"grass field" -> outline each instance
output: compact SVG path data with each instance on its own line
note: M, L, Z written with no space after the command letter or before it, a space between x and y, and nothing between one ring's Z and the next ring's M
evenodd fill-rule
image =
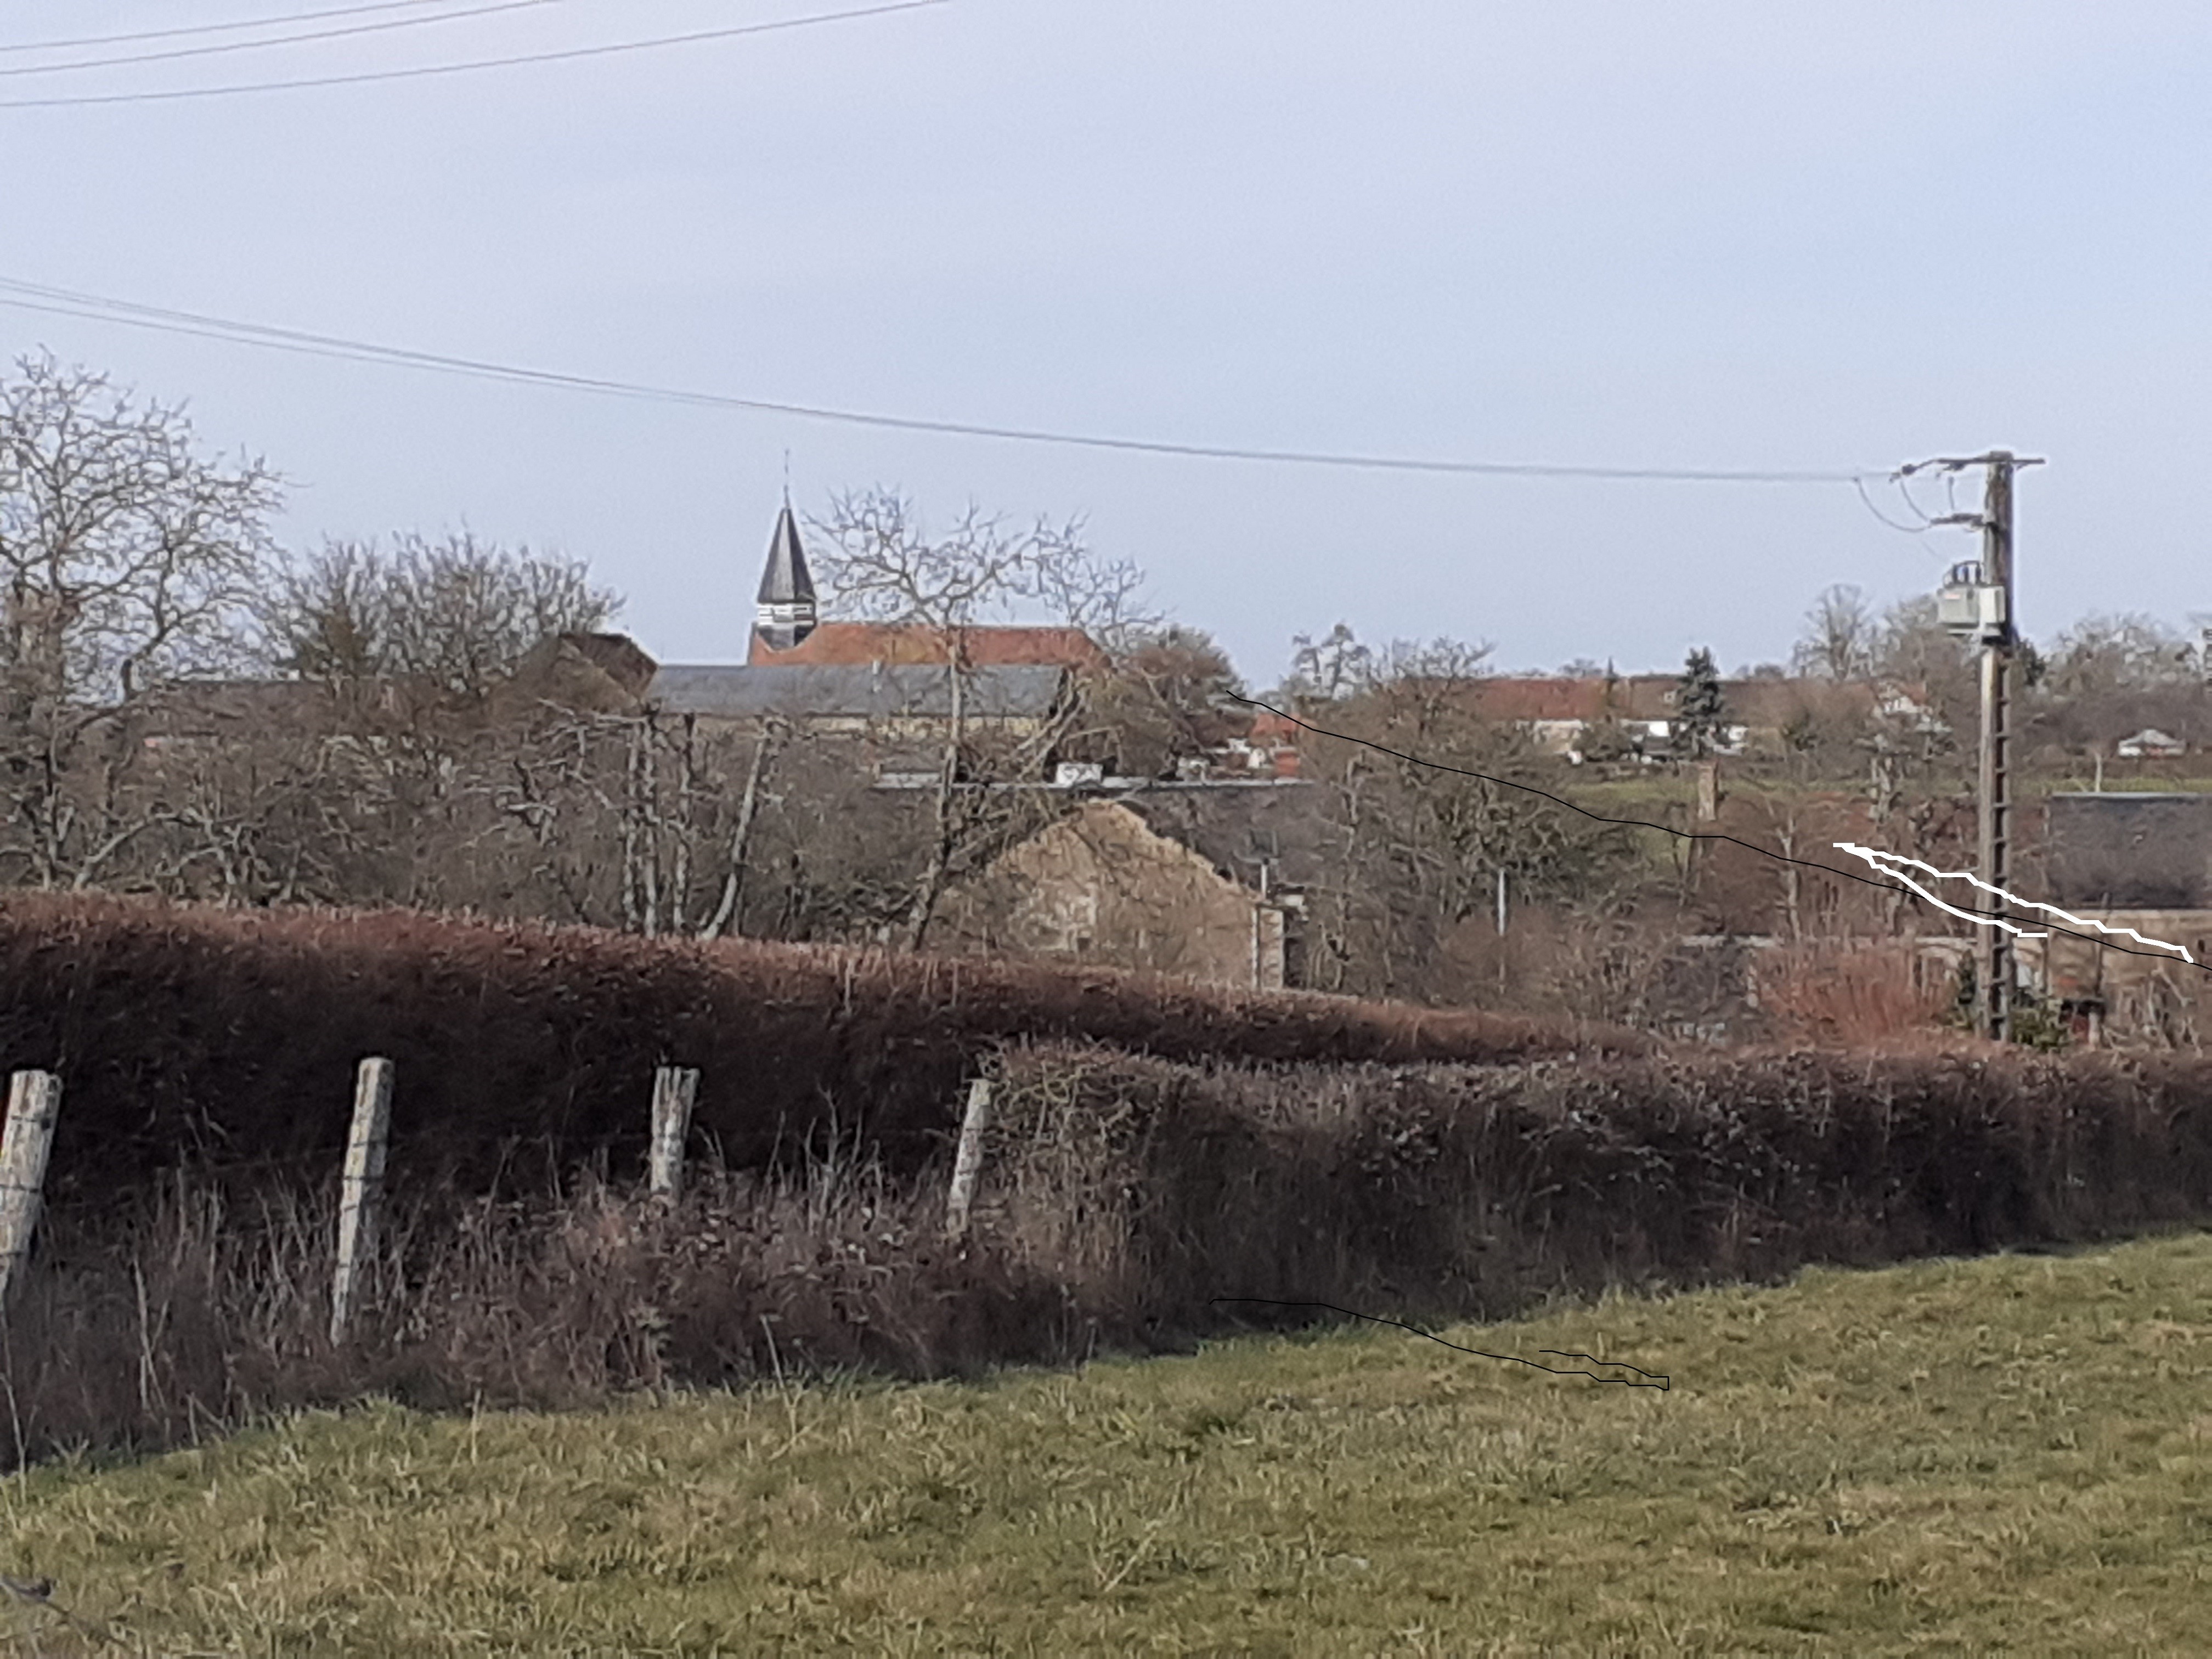
M307 1418L124 1468L46 1467L9 1484L0 1499L0 1571L55 1580L52 1601L118 1644L100 1648L50 1607L13 1602L19 1651L284 1654L1142 1653L2212 1653L2212 1236L2189 1233L2089 1252L1809 1274L1789 1287L1616 1301L1448 1336L1494 1352L1589 1351L1671 1376L1670 1390L1622 1387L1469 1356L1384 1327L1221 1342L1191 1358L1096 1364L1075 1374L1010 1373L978 1384L804 1386L635 1404L592 1415L431 1418L388 1406Z

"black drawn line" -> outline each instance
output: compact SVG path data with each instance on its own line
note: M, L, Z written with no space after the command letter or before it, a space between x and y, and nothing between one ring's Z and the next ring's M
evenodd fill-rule
M1554 1368L1522 1356L1488 1352L1456 1344L1403 1322L1368 1315L1325 1303L1243 1297L1215 1297L1212 1303L1252 1303L1288 1307L1317 1307L1371 1322L1395 1327L1450 1348L1478 1357L1516 1363L1559 1376L1582 1375L1602 1382L1671 1391L1670 1376L1648 1371L1623 1361L1608 1360L1586 1353L1544 1349L1538 1352L1559 1357L1583 1358L1596 1364L1638 1372L1638 1376L1657 1380L1639 1382L1577 1368Z
M1690 841L1721 842L1736 845L1762 857L1801 866L1888 892L1910 892L1907 887L1823 863L1784 854L1724 833L1690 831L1645 820L1604 816L1540 787L1409 754L1370 739L1319 727L1266 702L1231 693L1231 700L1264 709L1311 733L1362 745L1419 766L1464 776L1538 795L1595 822L1612 825L1647 829ZM2176 959L2168 954L2118 945L2106 939L2054 926L2042 931L2128 954L2141 955L2170 963ZM2200 971L2212 974L2212 963L2191 963Z

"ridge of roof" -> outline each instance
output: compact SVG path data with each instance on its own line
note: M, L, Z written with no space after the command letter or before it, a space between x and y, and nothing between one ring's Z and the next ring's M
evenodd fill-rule
M951 656L946 629L920 623L833 621L817 623L806 635L786 648L756 635L748 659L755 665L864 665L870 663L943 665ZM963 653L972 666L1029 665L1093 669L1107 666L1107 654L1082 629L1064 624L976 624L958 629Z

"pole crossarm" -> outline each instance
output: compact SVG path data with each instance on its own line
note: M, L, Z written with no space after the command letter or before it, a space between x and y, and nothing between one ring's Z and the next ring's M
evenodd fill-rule
M1975 466L1986 466L2002 463L2015 468L2047 464L2045 458L2021 457L2004 451L1991 451L1978 456L1964 457L1938 457L1900 465L1892 476L1899 479L1929 471L1955 471Z

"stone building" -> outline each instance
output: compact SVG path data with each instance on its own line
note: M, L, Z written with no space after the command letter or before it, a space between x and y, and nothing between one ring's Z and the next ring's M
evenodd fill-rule
M2212 794L2103 792L2053 794L2045 806L2043 860L2048 902L2117 931L2108 945L2063 935L2021 941L2017 951L2028 980L2060 1005L2122 1039L2145 1037L2200 1041L2212 1037ZM2189 952L2148 946L2118 930L2129 930Z
M944 948L1159 972L1242 989L1275 990L1294 982L1292 948L1297 895L1272 889L1265 864L1257 886L1239 878L1182 841L1158 832L1143 813L1121 802L1094 799L1006 852L982 873L949 893L938 935Z

